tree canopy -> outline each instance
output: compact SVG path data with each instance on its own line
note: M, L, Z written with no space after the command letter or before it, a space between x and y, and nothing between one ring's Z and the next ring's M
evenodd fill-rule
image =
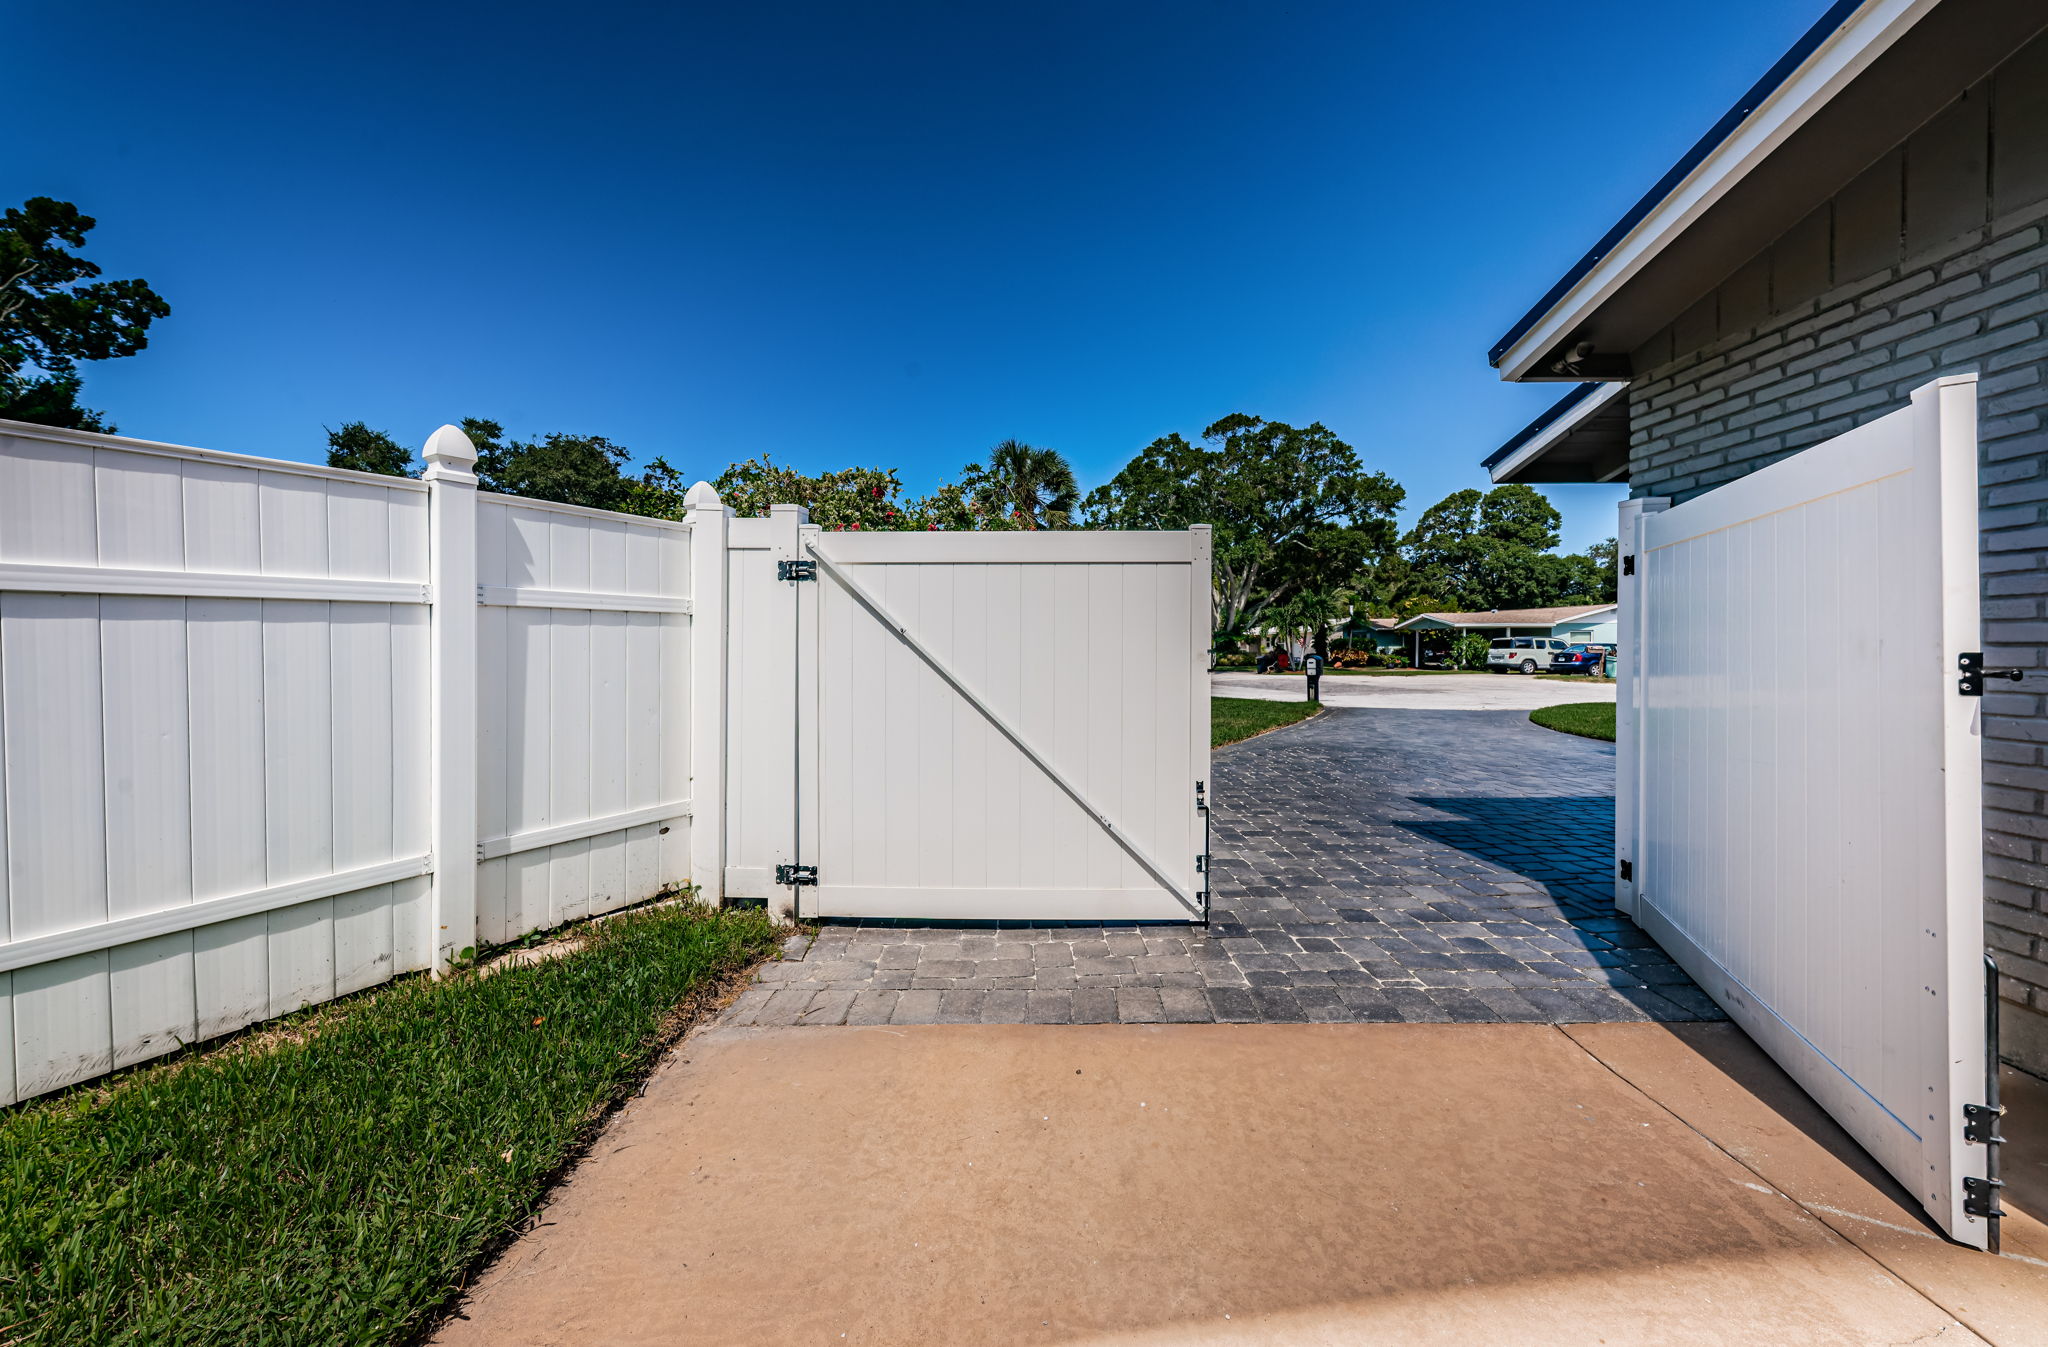
M796 504L809 510L812 523L829 530L898 530L926 525L913 519L915 504L903 498L901 484L894 469L855 467L809 476L764 455L732 465L712 483L723 501L742 517L765 516L771 504Z
M1399 593L1396 610L1408 613L1430 610L1478 611L1612 601L1614 593L1612 541L1581 557L1555 554L1562 516L1538 490L1524 484L1507 484L1483 493L1473 488L1455 492L1423 511L1402 542L1401 566L1392 569Z
M1080 501L1077 480L1070 464L1057 450L1033 446L1013 438L1003 440L990 450L988 465L970 464L963 471L961 484L965 496L982 508L983 516L1007 515L1018 527L1035 528L1067 527Z
M1394 548L1397 532L1394 516L1406 493L1388 475L1363 468L1354 449L1318 422L1303 428L1238 413L1205 428L1198 446L1175 433L1154 441L1084 503L1084 518L1093 527L1176 530L1200 523L1213 526L1212 562L1219 629L1229 634L1262 624L1270 613L1306 591L1329 591L1349 585L1362 569Z
M0 416L77 429L112 431L100 414L79 405L78 363L131 356L146 348L150 323L169 314L169 305L141 279L100 280L101 267L76 253L97 222L71 203L38 196L0 214Z
M413 475L412 453L384 431L374 430L359 420L344 423L340 428L327 430L328 449L327 464L331 467L403 477Z

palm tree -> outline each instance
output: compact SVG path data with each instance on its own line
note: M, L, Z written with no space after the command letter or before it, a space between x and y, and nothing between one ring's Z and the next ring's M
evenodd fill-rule
M1006 439L991 449L987 468L981 472L981 487L991 502L1007 513L1014 512L1033 527L1065 527L1071 523L1071 516L1079 501L1078 485L1070 463L1055 449L1035 447L1015 439Z

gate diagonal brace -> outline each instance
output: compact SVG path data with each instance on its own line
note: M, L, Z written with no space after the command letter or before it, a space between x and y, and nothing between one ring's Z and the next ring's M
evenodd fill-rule
M998 716L976 692L967 686L857 582L808 541L804 545L841 587L917 656L1082 809L1084 813L1169 894L1199 919L1207 919L1202 905L1171 880L1162 867L1097 808L1014 728Z

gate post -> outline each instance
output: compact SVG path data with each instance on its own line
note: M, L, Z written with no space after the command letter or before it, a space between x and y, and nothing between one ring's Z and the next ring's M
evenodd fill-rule
M430 765L432 970L438 977L474 949L477 941L476 896L478 827L478 569L476 452L460 429L444 424L428 440L422 451L429 494L429 574L431 601L429 636Z
M765 707L767 721L756 727L755 741L768 746L780 763L768 769L788 771L788 821L773 861L778 868L803 862L802 758L801 693L804 682L798 670L802 651L798 637L807 600L814 601L815 585L793 581L777 588L788 590L787 606L780 615L769 617L765 642L769 668L775 671ZM803 561L802 537L811 520L807 508L792 504L770 504L770 560L775 566ZM770 901L770 914L781 920L795 920L801 912L802 885L788 886L786 907ZM778 608L786 601L779 597L775 601Z
M728 530L733 513L708 482L698 482L686 494L687 520L691 527L690 748L690 875L704 900L715 905L724 899L725 839L727 660Z
M1617 549L1616 785L1614 893L1617 910L1634 918L1639 879L1635 869L1640 857L1642 754L1640 737L1643 682L1639 676L1645 632L1646 560L1642 546L1642 516L1670 508L1669 498L1650 497L1624 500L1618 506Z

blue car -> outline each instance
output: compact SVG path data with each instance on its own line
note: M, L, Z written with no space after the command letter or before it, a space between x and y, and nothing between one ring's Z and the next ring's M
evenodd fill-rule
M1573 645L1553 654L1549 669L1553 673L1601 674L1606 656L1604 648L1581 645Z

